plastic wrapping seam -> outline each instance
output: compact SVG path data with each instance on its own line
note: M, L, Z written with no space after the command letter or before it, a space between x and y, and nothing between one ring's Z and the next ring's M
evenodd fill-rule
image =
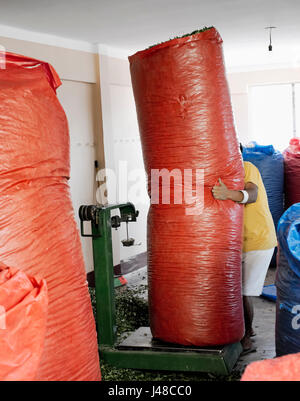
M8 52L1 52L0 50L0 55L5 58L6 65L11 65L18 66L24 68L30 68L35 67L41 64L45 70L48 79L51 86L55 91L61 85L61 81L57 73L51 64L35 59Z

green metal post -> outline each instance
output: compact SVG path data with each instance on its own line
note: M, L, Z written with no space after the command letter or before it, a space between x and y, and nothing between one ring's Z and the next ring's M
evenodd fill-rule
M96 307L98 340L101 346L106 346L113 347L115 343L116 337L115 306L114 284L112 247L111 228L111 219L110 215L111 209L99 208L98 212L98 224L92 223L93 243L93 249L95 272Z
M119 209L121 217L131 216L131 221L136 221L136 217L137 213L132 203L124 204L103 206L97 208L96 218L91 221L92 226L93 248L93 252L95 276L96 309L98 340L100 347L114 347L116 339L115 297L114 282L113 262L111 213L112 210Z

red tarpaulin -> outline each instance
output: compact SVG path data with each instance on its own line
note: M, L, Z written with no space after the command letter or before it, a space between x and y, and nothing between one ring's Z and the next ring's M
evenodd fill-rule
M69 172L69 136L66 116L56 96L55 90L61 83L54 69L47 63L12 54L6 53L6 69L0 69L0 205L1 210L0 223L0 249L1 261L10 266L16 266L29 275L45 279L48 287L49 303L47 326L44 350L36 378L38 380L100 380L100 374L96 333L88 290L79 234L74 217L68 182Z
M181 204L171 196L171 204L163 204L162 198L158 204L152 204L148 216L148 269L151 330L154 337L173 343L203 346L231 343L238 341L243 337L244 329L241 289L241 264L243 207L229 200L221 201L213 199L211 190L220 177L230 189L244 189L244 174L241 156L235 131L230 98L224 67L221 36L213 27L203 32L163 43L129 57L131 74L146 171L148 175L149 193L153 169L179 170L182 176L188 177L199 169L204 173L204 201L194 206L185 201ZM176 195L184 192L182 182L175 181ZM152 200L157 197L157 190L153 185L159 181L153 178L152 187ZM161 183L160 190L166 185Z
M300 138L294 138L290 140L290 146L285 150L284 155L285 181L285 203L286 209L292 205L300 202Z
M35 379L39 366L44 344L46 330L48 297L46 284L44 280L38 281L32 277L28 277L24 272L1 265L0 268L0 381L30 381Z

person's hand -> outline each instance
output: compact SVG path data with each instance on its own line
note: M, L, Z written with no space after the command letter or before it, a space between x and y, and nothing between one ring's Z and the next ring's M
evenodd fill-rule
M212 192L215 199L222 200L227 200L229 197L229 191L227 187L222 181L219 177L219 184L221 185L216 185L212 188Z

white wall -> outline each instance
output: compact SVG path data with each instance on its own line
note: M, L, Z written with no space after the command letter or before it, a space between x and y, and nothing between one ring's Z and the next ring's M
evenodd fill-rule
M94 162L96 158L96 154L94 124L94 106L95 94L97 89L95 84L89 83L63 80L62 85L58 90L57 95L67 115L70 133L70 162L71 170L69 183L76 222L80 229L80 220L78 214L79 207L83 205L95 204L96 184L95 171ZM93 261L92 242L91 238L81 237L82 248L85 260L86 272L93 271Z
M278 69L255 71L241 72L231 73L227 74L231 94L232 104L238 136L241 142L246 143L253 140L250 129L249 104L249 87L252 85L268 84L300 82L300 68L286 68L284 69Z
M128 61L105 55L99 55L100 62L101 94L103 126L103 133L105 153L105 163L106 167L116 172L117 180L121 180L117 185L120 190L120 184L127 182L128 186L127 191L127 199L122 197L119 190L116 198L113 186L108 185L108 199L109 203L122 203L130 200L140 212L137 223L129 223L129 235L135 239L137 246L125 248L119 242L127 236L124 223L117 233L113 230L114 258L114 264L118 264L119 260L124 260L132 256L146 251L147 246L146 241L146 225L149 202L146 190L146 184L140 139L133 95ZM124 168L125 164L127 167L127 174ZM136 191L137 187L141 190ZM121 164L121 171L119 161Z

